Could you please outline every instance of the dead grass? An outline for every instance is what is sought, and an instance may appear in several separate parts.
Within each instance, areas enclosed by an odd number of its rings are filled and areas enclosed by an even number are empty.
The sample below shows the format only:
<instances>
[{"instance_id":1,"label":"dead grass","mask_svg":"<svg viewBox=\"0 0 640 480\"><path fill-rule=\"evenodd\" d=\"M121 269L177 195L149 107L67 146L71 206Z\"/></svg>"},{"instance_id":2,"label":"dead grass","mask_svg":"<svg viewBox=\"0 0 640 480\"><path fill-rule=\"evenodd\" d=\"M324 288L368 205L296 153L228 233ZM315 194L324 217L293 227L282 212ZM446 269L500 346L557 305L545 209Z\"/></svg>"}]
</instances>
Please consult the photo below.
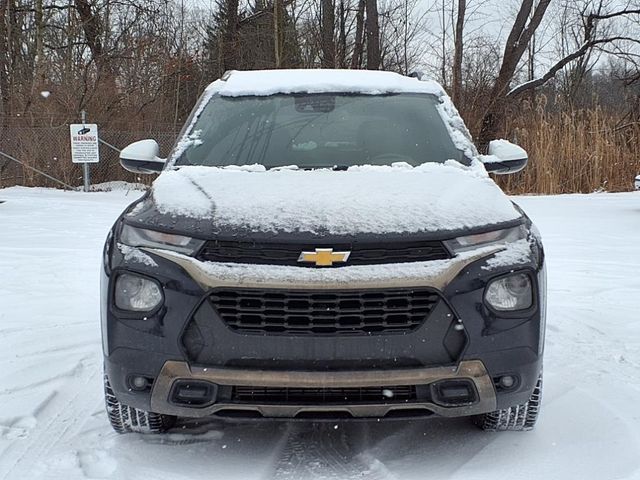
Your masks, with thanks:
<instances>
[{"instance_id":1,"label":"dead grass","mask_svg":"<svg viewBox=\"0 0 640 480\"><path fill-rule=\"evenodd\" d=\"M519 194L531 193L550 194L603 191L627 191L632 189L635 176L640 173L640 123L627 121L620 114L603 112L600 108L584 111L566 110L555 113L546 112L541 107L534 110L524 110L513 116L508 129L512 133L511 137L528 151L530 160L526 169L518 174L499 178L498 182L508 193Z\"/></svg>"}]
</instances>

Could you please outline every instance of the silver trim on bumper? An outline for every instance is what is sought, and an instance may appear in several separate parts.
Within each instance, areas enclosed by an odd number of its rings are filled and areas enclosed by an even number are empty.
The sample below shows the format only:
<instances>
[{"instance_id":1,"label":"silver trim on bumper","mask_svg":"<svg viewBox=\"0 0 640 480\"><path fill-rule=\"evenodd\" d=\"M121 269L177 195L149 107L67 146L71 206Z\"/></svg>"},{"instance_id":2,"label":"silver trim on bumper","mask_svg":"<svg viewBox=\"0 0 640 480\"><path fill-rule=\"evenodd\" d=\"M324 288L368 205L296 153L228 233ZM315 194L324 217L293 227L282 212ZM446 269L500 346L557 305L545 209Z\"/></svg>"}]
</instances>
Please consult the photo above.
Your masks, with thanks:
<instances>
[{"instance_id":1,"label":"silver trim on bumper","mask_svg":"<svg viewBox=\"0 0 640 480\"><path fill-rule=\"evenodd\" d=\"M430 287L442 290L465 268L472 263L504 249L504 246L483 247L476 251L461 254L451 259L426 262L375 265L371 266L344 266L336 268L313 268L202 262L194 258L166 250L147 248L145 250L162 257L182 267L203 289L227 287L286 289L346 290L361 289L385 289L409 287Z\"/></svg>"},{"instance_id":2,"label":"silver trim on bumper","mask_svg":"<svg viewBox=\"0 0 640 480\"><path fill-rule=\"evenodd\" d=\"M186 417L202 417L212 415L223 410L249 410L258 412L265 417L292 418L303 412L347 412L354 417L383 417L392 410L422 409L439 415L451 417L473 415L496 410L496 398L493 382L482 362L478 360L462 361L457 367L442 367L411 369L322 372L318 371L279 371L192 367L183 361L167 361L154 383L151 400L151 408L153 412ZM440 380L469 378L475 384L480 400L470 406L446 407L426 402L394 404L346 405L293 405L229 403L217 403L201 408L178 406L171 403L169 399L174 380L202 380L220 385L235 386L334 388L364 387L392 385L426 385Z\"/></svg>"}]
</instances>

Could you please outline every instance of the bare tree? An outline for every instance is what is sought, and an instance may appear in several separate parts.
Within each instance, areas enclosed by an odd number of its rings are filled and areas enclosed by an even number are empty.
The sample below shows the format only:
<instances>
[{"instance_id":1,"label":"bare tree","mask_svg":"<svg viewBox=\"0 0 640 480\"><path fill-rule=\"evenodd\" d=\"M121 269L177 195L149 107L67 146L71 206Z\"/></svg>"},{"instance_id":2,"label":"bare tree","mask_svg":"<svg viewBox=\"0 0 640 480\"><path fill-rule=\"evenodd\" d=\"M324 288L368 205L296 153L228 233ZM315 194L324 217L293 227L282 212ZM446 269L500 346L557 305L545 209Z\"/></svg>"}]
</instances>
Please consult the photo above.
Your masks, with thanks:
<instances>
[{"instance_id":1,"label":"bare tree","mask_svg":"<svg viewBox=\"0 0 640 480\"><path fill-rule=\"evenodd\" d=\"M534 0L522 0L514 22L507 39L505 46L500 69L490 94L490 99L488 108L483 116L482 125L479 137L480 148L485 149L489 142L494 138L501 127L504 113L505 100L509 91L509 86L515 74L523 55L526 50L533 35L543 19L551 0L540 0L534 8Z\"/></svg>"},{"instance_id":2,"label":"bare tree","mask_svg":"<svg viewBox=\"0 0 640 480\"><path fill-rule=\"evenodd\" d=\"M322 55L321 64L323 68L335 68L336 47L334 38L335 20L335 8L332 0L321 0L320 6L321 28L321 47Z\"/></svg>"},{"instance_id":3,"label":"bare tree","mask_svg":"<svg viewBox=\"0 0 640 480\"><path fill-rule=\"evenodd\" d=\"M346 0L339 0L338 9L338 40L336 48L336 63L339 68L347 68L347 27L348 16Z\"/></svg>"},{"instance_id":4,"label":"bare tree","mask_svg":"<svg viewBox=\"0 0 640 480\"><path fill-rule=\"evenodd\" d=\"M367 69L371 70L375 70L379 69L381 61L380 44L380 34L378 12L377 0L366 0L366 21L365 25L366 31L367 53Z\"/></svg>"},{"instance_id":5,"label":"bare tree","mask_svg":"<svg viewBox=\"0 0 640 480\"><path fill-rule=\"evenodd\" d=\"M7 26L8 22L8 15L9 1L2 1L0 4L0 113L5 114L10 113L10 63L9 40L8 30Z\"/></svg>"},{"instance_id":6,"label":"bare tree","mask_svg":"<svg viewBox=\"0 0 640 480\"><path fill-rule=\"evenodd\" d=\"M351 68L354 69L360 68L362 64L362 57L364 49L364 23L366 0L359 0L357 9L356 20L356 28L353 53L351 61Z\"/></svg>"},{"instance_id":7,"label":"bare tree","mask_svg":"<svg viewBox=\"0 0 640 480\"><path fill-rule=\"evenodd\" d=\"M105 52L103 46L103 28L98 13L93 10L91 5L88 0L75 0L75 6L80 18L86 42L91 52L93 60L97 66L98 77L104 76L113 80L113 73L108 57Z\"/></svg>"},{"instance_id":8,"label":"bare tree","mask_svg":"<svg viewBox=\"0 0 640 480\"><path fill-rule=\"evenodd\" d=\"M586 66L588 63L588 56L593 49L602 45L610 44L615 42L622 41L637 43L639 42L637 38L621 35L616 35L606 34L603 36L599 36L598 22L604 20L633 15L640 15L640 9L624 9L607 13L602 12L602 2L600 2L600 7L597 11L583 14L583 37L580 46L575 50L567 54L555 63L540 77L520 85L510 90L507 95L509 97L516 97L525 92L540 87L556 76L557 73L572 62L581 60L587 63L583 63L579 66L582 72L586 71Z\"/></svg>"},{"instance_id":9,"label":"bare tree","mask_svg":"<svg viewBox=\"0 0 640 480\"><path fill-rule=\"evenodd\" d=\"M225 30L223 37L223 49L221 49L223 53L223 64L224 70L230 70L238 68L237 54L238 44L238 0L225 0L226 18Z\"/></svg>"},{"instance_id":10,"label":"bare tree","mask_svg":"<svg viewBox=\"0 0 640 480\"><path fill-rule=\"evenodd\" d=\"M274 46L275 68L280 68L281 64L281 0L273 0L273 4L274 42Z\"/></svg>"},{"instance_id":11,"label":"bare tree","mask_svg":"<svg viewBox=\"0 0 640 480\"><path fill-rule=\"evenodd\" d=\"M453 101L458 104L461 100L462 92L462 73L463 51L464 37L463 37L466 8L466 0L458 0L457 18L455 30L453 69L452 94Z\"/></svg>"}]
</instances>

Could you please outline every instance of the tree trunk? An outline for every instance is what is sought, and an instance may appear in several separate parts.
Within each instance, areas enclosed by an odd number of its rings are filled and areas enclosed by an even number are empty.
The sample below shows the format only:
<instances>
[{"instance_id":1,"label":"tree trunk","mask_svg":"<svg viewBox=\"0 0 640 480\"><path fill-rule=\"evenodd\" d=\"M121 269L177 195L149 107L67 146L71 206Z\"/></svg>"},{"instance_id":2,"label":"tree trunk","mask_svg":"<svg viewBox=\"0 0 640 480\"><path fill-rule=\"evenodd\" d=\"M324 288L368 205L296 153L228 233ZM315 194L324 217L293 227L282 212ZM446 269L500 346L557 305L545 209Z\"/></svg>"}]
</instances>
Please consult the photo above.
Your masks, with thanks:
<instances>
[{"instance_id":1,"label":"tree trunk","mask_svg":"<svg viewBox=\"0 0 640 480\"><path fill-rule=\"evenodd\" d=\"M442 84L446 90L447 84L447 26L446 9L446 5L445 0L442 0L441 9L442 32L441 43L441 78Z\"/></svg>"},{"instance_id":2,"label":"tree trunk","mask_svg":"<svg viewBox=\"0 0 640 480\"><path fill-rule=\"evenodd\" d=\"M8 2L3 0L0 3L0 114L6 115L10 115L10 97L11 99L10 85L9 38L7 26L7 12Z\"/></svg>"},{"instance_id":3,"label":"tree trunk","mask_svg":"<svg viewBox=\"0 0 640 480\"><path fill-rule=\"evenodd\" d=\"M35 0L34 14L35 34L35 54L33 60L33 70L31 80L31 87L29 96L27 97L23 111L23 115L29 110L34 100L38 94L37 91L43 84L45 80L45 75L43 67L44 57L44 27L43 0Z\"/></svg>"},{"instance_id":4,"label":"tree trunk","mask_svg":"<svg viewBox=\"0 0 640 480\"><path fill-rule=\"evenodd\" d=\"M480 134L478 140L480 151L486 151L489 142L495 138L501 129L506 108L509 85L513 79L516 69L534 34L541 22L551 1L552 0L541 0L531 14L533 8L534 0L523 0L507 40L499 73L491 92L488 106L483 117Z\"/></svg>"},{"instance_id":5,"label":"tree trunk","mask_svg":"<svg viewBox=\"0 0 640 480\"><path fill-rule=\"evenodd\" d=\"M356 16L356 28L353 53L351 60L351 69L358 69L361 67L362 61L364 37L364 24L365 4L366 0L359 0Z\"/></svg>"},{"instance_id":6,"label":"tree trunk","mask_svg":"<svg viewBox=\"0 0 640 480\"><path fill-rule=\"evenodd\" d=\"M372 70L379 70L381 61L378 13L377 4L377 0L366 0L366 22L367 58L367 69Z\"/></svg>"},{"instance_id":7,"label":"tree trunk","mask_svg":"<svg viewBox=\"0 0 640 480\"><path fill-rule=\"evenodd\" d=\"M280 8L281 10L280 0L274 0L273 8L274 12L274 47L275 67L276 69L280 68L281 62L280 35Z\"/></svg>"},{"instance_id":8,"label":"tree trunk","mask_svg":"<svg viewBox=\"0 0 640 480\"><path fill-rule=\"evenodd\" d=\"M238 46L238 14L239 0L226 0L226 16L223 46L222 61L223 71L232 70L238 68L238 56L237 52Z\"/></svg>"},{"instance_id":9,"label":"tree trunk","mask_svg":"<svg viewBox=\"0 0 640 480\"><path fill-rule=\"evenodd\" d=\"M458 7L455 34L454 56L453 65L453 74L452 97L454 103L459 104L462 100L462 71L463 49L463 37L464 23L466 11L466 0L458 0Z\"/></svg>"},{"instance_id":10,"label":"tree trunk","mask_svg":"<svg viewBox=\"0 0 640 480\"><path fill-rule=\"evenodd\" d=\"M108 58L104 51L101 35L102 31L99 15L91 10L91 4L86 0L75 0L76 9L79 15L86 41L97 69L98 79L106 80L106 83L115 85L115 76Z\"/></svg>"},{"instance_id":11,"label":"tree trunk","mask_svg":"<svg viewBox=\"0 0 640 480\"><path fill-rule=\"evenodd\" d=\"M321 64L322 68L335 68L335 44L334 37L335 15L334 5L332 0L321 0L320 8L321 12L321 49L322 53Z\"/></svg>"},{"instance_id":12,"label":"tree trunk","mask_svg":"<svg viewBox=\"0 0 640 480\"><path fill-rule=\"evenodd\" d=\"M35 19L36 35L35 42L36 52L35 76L36 78L34 83L40 83L44 78L44 74L42 66L44 59L44 27L43 4L43 0L36 0L35 5Z\"/></svg>"},{"instance_id":13,"label":"tree trunk","mask_svg":"<svg viewBox=\"0 0 640 480\"><path fill-rule=\"evenodd\" d=\"M346 25L347 21L347 15L345 5L345 0L340 0L339 7L339 23L338 44L336 50L337 61L336 61L338 68L346 68L347 37Z\"/></svg>"}]
</instances>

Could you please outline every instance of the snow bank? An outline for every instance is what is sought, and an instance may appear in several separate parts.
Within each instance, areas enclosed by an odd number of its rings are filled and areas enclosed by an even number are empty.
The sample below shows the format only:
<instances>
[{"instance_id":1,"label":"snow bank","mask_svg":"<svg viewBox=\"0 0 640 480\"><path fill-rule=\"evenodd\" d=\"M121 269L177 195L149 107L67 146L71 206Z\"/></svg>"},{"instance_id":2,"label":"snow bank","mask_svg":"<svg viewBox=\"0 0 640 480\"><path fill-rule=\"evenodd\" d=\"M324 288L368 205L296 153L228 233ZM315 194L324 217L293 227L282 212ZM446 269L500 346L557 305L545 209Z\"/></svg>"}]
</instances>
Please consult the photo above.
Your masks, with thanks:
<instances>
[{"instance_id":1,"label":"snow bank","mask_svg":"<svg viewBox=\"0 0 640 480\"><path fill-rule=\"evenodd\" d=\"M140 183L134 183L122 181L111 181L95 184L90 185L90 191L95 192L125 191L144 191L148 189L148 186ZM77 188L78 191L82 190L82 186Z\"/></svg>"},{"instance_id":2,"label":"snow bank","mask_svg":"<svg viewBox=\"0 0 640 480\"><path fill-rule=\"evenodd\" d=\"M303 170L247 171L242 169L189 166L164 172L153 184L153 198L161 213L211 218L220 224L263 231L299 231L336 234L408 232L454 230L504 222L519 218L520 214L478 163L469 168L451 160L445 164L428 163L414 168L407 165L353 167L343 173L325 169L308 171Z\"/></svg>"}]
</instances>

